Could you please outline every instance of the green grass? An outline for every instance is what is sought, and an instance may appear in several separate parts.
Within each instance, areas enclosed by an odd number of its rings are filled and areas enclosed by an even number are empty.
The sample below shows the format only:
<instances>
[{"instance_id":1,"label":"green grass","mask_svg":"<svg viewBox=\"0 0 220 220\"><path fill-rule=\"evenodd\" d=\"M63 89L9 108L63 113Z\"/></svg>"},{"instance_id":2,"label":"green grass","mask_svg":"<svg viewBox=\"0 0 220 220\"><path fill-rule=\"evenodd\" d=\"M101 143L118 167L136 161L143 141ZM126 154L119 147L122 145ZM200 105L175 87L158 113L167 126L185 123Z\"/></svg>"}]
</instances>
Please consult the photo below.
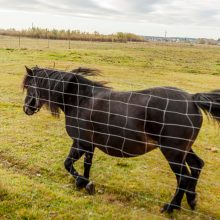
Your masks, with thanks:
<instances>
[{"instance_id":1,"label":"green grass","mask_svg":"<svg viewBox=\"0 0 220 220\"><path fill-rule=\"evenodd\" d=\"M17 48L17 38L0 37L0 75L0 120L1 124L0 141L0 219L162 219L168 218L181 219L220 219L220 213L220 175L220 169L219 130L218 126L205 120L203 127L195 144L194 149L206 163L197 188L199 194L196 212L190 211L185 198L182 204L183 210L170 216L159 212L161 206L166 202L170 201L176 186L175 178L159 149L140 157L129 159L121 159L110 157L96 149L91 175L91 179L95 181L97 192L96 196L88 196L85 191L77 191L74 186L74 181L63 168L63 162L69 151L71 141L65 131L64 118L56 119L52 118L48 112L43 110L33 117L26 116L22 110L24 94L22 93L21 84L24 73L24 65L32 66L53 67L64 70L70 70L79 66L85 66L102 69L103 76L89 77L94 80L107 80L112 87L119 90L131 90L166 85L179 87L190 92L200 92L220 88L220 48L216 46L203 46L184 44L128 43L127 44L115 43L71 42L72 49L68 50L68 42L62 41L51 41L48 49L46 40L21 39L22 50ZM83 159L75 163L78 170L83 172ZM219 151L215 154L207 148L216 147Z\"/></svg>"}]
</instances>

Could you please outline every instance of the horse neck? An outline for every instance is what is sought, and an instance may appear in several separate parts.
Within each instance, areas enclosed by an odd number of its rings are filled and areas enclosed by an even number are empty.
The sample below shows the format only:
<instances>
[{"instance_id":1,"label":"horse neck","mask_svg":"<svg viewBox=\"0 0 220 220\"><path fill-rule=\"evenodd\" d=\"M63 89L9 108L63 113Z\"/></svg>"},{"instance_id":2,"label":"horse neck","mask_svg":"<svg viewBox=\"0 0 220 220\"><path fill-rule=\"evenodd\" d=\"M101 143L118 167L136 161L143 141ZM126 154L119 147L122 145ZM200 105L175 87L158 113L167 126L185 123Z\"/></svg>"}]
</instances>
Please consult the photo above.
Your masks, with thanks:
<instances>
[{"instance_id":1,"label":"horse neck","mask_svg":"<svg viewBox=\"0 0 220 220\"><path fill-rule=\"evenodd\" d=\"M68 113L73 111L77 111L78 108L81 104L83 100L85 100L86 97L91 97L93 96L93 92L92 81L91 83L88 81L87 80L85 81L82 77L78 76L74 76L74 82L70 82L70 85L65 92L64 103L64 113Z\"/></svg>"},{"instance_id":2,"label":"horse neck","mask_svg":"<svg viewBox=\"0 0 220 220\"><path fill-rule=\"evenodd\" d=\"M48 90L49 90L48 96L46 99L50 105L52 104L54 108L59 108L66 114L75 109L80 106L80 104L85 98L86 97L92 97L93 95L93 82L83 78L83 77L75 75L72 75L68 78L67 74L64 78L55 81L51 80L51 83L47 86L49 86ZM67 84L68 80L70 82ZM74 105L76 108L73 108Z\"/></svg>"}]
</instances>

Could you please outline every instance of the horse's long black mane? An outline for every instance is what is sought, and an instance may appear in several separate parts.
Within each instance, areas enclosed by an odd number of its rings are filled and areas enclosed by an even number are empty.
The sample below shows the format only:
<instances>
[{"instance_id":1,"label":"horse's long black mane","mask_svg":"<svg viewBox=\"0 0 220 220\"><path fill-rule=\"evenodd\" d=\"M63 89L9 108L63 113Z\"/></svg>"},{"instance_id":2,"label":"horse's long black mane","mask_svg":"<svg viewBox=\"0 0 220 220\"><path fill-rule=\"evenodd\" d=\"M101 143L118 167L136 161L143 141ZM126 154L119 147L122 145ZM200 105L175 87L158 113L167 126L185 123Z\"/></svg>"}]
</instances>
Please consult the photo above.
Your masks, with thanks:
<instances>
[{"instance_id":1,"label":"horse's long black mane","mask_svg":"<svg viewBox=\"0 0 220 220\"><path fill-rule=\"evenodd\" d=\"M40 68L36 66L36 67L31 68L32 72L33 72L33 76L36 76L36 79L39 74L40 73L44 73L44 76L50 78L51 80L51 86L53 87L52 83L53 84L54 82L56 84L58 80L64 80L65 78L65 81L71 80L71 79L73 76L77 78L80 83L85 84L86 84L98 87L106 87L107 82L102 81L100 82L92 81L84 77L87 76L95 76L100 75L100 70L96 69L80 67L72 70L69 72L62 71L53 69L45 68ZM28 74L26 74L23 80L22 84L22 88L25 89L26 89L32 76Z\"/></svg>"}]
</instances>

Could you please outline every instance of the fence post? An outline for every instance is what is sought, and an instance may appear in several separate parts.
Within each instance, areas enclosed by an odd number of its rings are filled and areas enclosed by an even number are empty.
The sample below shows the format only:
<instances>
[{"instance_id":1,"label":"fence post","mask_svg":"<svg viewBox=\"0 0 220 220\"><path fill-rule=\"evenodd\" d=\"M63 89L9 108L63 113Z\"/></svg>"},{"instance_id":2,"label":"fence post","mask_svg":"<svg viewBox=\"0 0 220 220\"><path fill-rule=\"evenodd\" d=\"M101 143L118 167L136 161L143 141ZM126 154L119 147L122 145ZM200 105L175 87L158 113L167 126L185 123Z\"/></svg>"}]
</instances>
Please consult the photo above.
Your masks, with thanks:
<instances>
[{"instance_id":1,"label":"fence post","mask_svg":"<svg viewBox=\"0 0 220 220\"><path fill-rule=\"evenodd\" d=\"M20 39L20 35L19 35L18 39L19 43L18 41L19 45L19 50L20 48L20 43L21 43Z\"/></svg>"},{"instance_id":2,"label":"fence post","mask_svg":"<svg viewBox=\"0 0 220 220\"><path fill-rule=\"evenodd\" d=\"M51 47L50 46L49 38L48 31L46 28L46 32L47 42L47 48Z\"/></svg>"},{"instance_id":3,"label":"fence post","mask_svg":"<svg viewBox=\"0 0 220 220\"><path fill-rule=\"evenodd\" d=\"M49 48L50 47L48 35L47 37L47 48Z\"/></svg>"}]
</instances>

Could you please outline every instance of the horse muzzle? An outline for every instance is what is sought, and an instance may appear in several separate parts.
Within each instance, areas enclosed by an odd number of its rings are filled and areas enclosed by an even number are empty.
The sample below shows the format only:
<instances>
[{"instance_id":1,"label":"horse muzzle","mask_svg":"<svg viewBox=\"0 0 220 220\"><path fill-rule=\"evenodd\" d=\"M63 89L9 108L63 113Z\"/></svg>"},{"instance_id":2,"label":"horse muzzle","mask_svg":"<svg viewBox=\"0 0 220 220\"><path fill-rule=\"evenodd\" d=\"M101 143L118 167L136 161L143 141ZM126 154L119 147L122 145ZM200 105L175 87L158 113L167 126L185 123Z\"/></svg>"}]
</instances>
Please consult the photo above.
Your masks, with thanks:
<instances>
[{"instance_id":1,"label":"horse muzzle","mask_svg":"<svg viewBox=\"0 0 220 220\"><path fill-rule=\"evenodd\" d=\"M33 114L38 112L40 110L36 109L37 110L31 109L31 108L26 106L25 104L23 107L23 111L26 112L24 113L30 116L33 115Z\"/></svg>"}]
</instances>

